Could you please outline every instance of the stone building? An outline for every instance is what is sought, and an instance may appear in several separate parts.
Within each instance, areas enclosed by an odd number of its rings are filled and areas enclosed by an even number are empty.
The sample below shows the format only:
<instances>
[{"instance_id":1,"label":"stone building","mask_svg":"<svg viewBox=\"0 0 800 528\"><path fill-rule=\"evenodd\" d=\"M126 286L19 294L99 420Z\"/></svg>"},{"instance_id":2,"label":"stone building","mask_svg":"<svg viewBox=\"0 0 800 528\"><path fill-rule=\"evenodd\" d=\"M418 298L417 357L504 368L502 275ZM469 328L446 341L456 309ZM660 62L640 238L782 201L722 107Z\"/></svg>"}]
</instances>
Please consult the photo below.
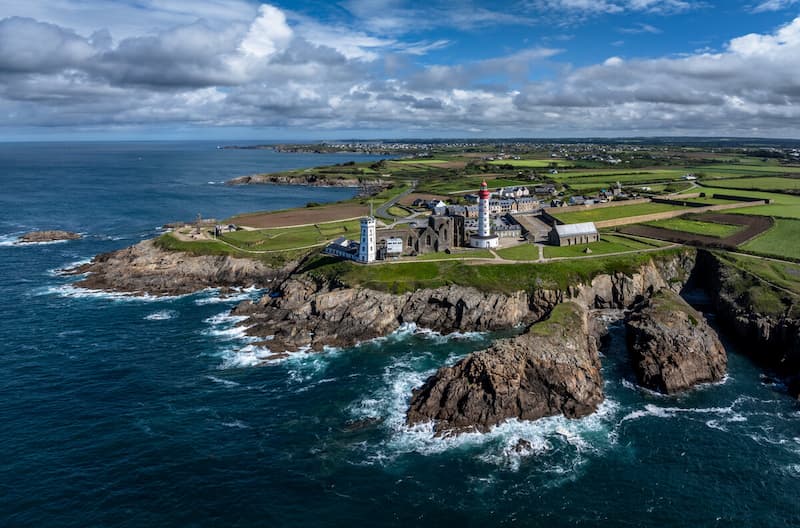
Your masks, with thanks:
<instances>
[{"instance_id":1,"label":"stone building","mask_svg":"<svg viewBox=\"0 0 800 528\"><path fill-rule=\"evenodd\" d=\"M386 249L392 239L402 239L402 255L416 255L444 251L453 248L467 245L467 238L463 216L437 216L433 215L428 217L426 224L418 226L411 225L403 229L384 229L377 232L378 247Z\"/></svg>"},{"instance_id":2,"label":"stone building","mask_svg":"<svg viewBox=\"0 0 800 528\"><path fill-rule=\"evenodd\" d=\"M550 244L558 246L569 246L590 243L599 241L599 233L593 221L584 223L555 225L550 233L549 240Z\"/></svg>"}]
</instances>

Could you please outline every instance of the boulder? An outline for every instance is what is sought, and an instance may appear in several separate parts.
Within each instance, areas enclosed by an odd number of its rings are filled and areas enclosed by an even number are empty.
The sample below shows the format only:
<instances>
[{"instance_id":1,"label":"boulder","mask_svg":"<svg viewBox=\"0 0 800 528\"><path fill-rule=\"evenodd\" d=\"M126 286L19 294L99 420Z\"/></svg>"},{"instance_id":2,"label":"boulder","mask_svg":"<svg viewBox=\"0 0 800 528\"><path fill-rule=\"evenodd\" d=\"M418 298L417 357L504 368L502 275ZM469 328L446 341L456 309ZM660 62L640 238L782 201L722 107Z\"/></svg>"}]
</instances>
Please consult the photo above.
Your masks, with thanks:
<instances>
[{"instance_id":1,"label":"boulder","mask_svg":"<svg viewBox=\"0 0 800 528\"><path fill-rule=\"evenodd\" d=\"M707 323L704 317L674 292L665 289L656 293L628 317L626 321L628 347L632 358L638 382L643 387L666 394L672 394L687 390L698 384L722 380L727 371L727 358L726 353L716 333Z\"/></svg>"},{"instance_id":2,"label":"boulder","mask_svg":"<svg viewBox=\"0 0 800 528\"><path fill-rule=\"evenodd\" d=\"M547 320L535 324L519 337L497 341L491 348L472 354L450 367L442 368L414 391L406 417L408 425L433 421L436 434L455 434L467 431L485 431L509 419L531 420L560 414L570 418L579 418L594 412L604 398L602 378L596 337L591 335L586 309L574 303L562 303L555 308Z\"/></svg>"}]
</instances>

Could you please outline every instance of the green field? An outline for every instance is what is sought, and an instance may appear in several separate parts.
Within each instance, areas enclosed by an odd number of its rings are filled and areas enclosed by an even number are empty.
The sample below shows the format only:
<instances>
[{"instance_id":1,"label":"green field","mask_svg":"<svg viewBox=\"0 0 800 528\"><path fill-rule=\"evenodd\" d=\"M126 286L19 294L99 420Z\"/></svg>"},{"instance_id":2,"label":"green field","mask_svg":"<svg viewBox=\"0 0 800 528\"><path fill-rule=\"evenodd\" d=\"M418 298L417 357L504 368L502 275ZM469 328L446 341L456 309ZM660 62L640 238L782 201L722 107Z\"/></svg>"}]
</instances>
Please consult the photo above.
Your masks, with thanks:
<instances>
[{"instance_id":1,"label":"green field","mask_svg":"<svg viewBox=\"0 0 800 528\"><path fill-rule=\"evenodd\" d=\"M430 164L434 165L439 164L448 163L452 160L434 159L430 159L424 158L426 159L414 159L396 160L397 163L414 164Z\"/></svg>"},{"instance_id":2,"label":"green field","mask_svg":"<svg viewBox=\"0 0 800 528\"><path fill-rule=\"evenodd\" d=\"M360 285L373 289L398 293L409 292L424 288L433 288L454 284L474 287L482 291L488 291L509 293L521 290L531 291L547 287L562 288L579 283L586 283L598 274L619 272L630 273L652 259L671 258L683 250L668 249L651 253L633 253L626 255L570 260L541 264L528 263L512 264L491 264L471 265L467 262L449 260L393 264L381 264L366 266L326 257L320 257L308 263L303 270L313 275L330 279L334 277L349 286Z\"/></svg>"},{"instance_id":3,"label":"green field","mask_svg":"<svg viewBox=\"0 0 800 528\"><path fill-rule=\"evenodd\" d=\"M642 225L702 235L720 238L726 238L734 234L744 228L740 226L726 224L707 222L691 219L679 217L669 219L646 223Z\"/></svg>"},{"instance_id":4,"label":"green field","mask_svg":"<svg viewBox=\"0 0 800 528\"><path fill-rule=\"evenodd\" d=\"M774 164L775 163L761 164L748 163L746 164L715 164L693 167L691 170L698 172L714 171L724 173L740 173L744 174L761 173L771 173L775 174L788 173L800 173L800 166L790 166Z\"/></svg>"},{"instance_id":5,"label":"green field","mask_svg":"<svg viewBox=\"0 0 800 528\"><path fill-rule=\"evenodd\" d=\"M514 167L525 168L548 168L554 165L558 167L571 165L573 163L562 160L538 159L526 159L518 160L508 159L506 160L497 160L488 162L493 165L510 165Z\"/></svg>"},{"instance_id":6,"label":"green field","mask_svg":"<svg viewBox=\"0 0 800 528\"><path fill-rule=\"evenodd\" d=\"M713 192L727 195L749 197L772 200L769 205L747 207L739 209L724 211L727 213L732 212L743 214L771 216L800 219L800 196L796 196L778 193L772 193L753 191L748 191L737 189L705 189L706 192Z\"/></svg>"},{"instance_id":7,"label":"green field","mask_svg":"<svg viewBox=\"0 0 800 528\"><path fill-rule=\"evenodd\" d=\"M712 182L705 182L705 185L711 187L717 187L737 189L745 189L770 191L781 190L800 190L800 178L763 177L757 178L740 178L729 180L716 180Z\"/></svg>"},{"instance_id":8,"label":"green field","mask_svg":"<svg viewBox=\"0 0 800 528\"><path fill-rule=\"evenodd\" d=\"M326 223L309 226L251 230L243 230L224 234L221 239L237 247L251 251L264 251L285 250L306 247L321 244L329 240L344 236L354 239L359 238L360 228L359 220L342 222Z\"/></svg>"},{"instance_id":9,"label":"green field","mask_svg":"<svg viewBox=\"0 0 800 528\"><path fill-rule=\"evenodd\" d=\"M740 254L726 253L717 256L740 268L752 273L777 286L790 290L800 296L800 265L793 263L783 262L761 259L757 257Z\"/></svg>"},{"instance_id":10,"label":"green field","mask_svg":"<svg viewBox=\"0 0 800 528\"><path fill-rule=\"evenodd\" d=\"M420 261L456 260L468 258L475 259L493 259L494 255L489 250L469 249L462 250L456 250L449 254L441 252L420 255L411 258Z\"/></svg>"},{"instance_id":11,"label":"green field","mask_svg":"<svg viewBox=\"0 0 800 528\"><path fill-rule=\"evenodd\" d=\"M766 232L751 240L742 245L742 249L768 255L779 257L786 257L800 259L800 220L790 219L782 219L778 218L772 228Z\"/></svg>"},{"instance_id":12,"label":"green field","mask_svg":"<svg viewBox=\"0 0 800 528\"><path fill-rule=\"evenodd\" d=\"M556 246L544 246L544 256L547 258L574 257L587 256L586 249L591 249L591 254L598 255L617 253L647 249L652 249L657 246L620 236L608 234L602 234L600 240L594 243L581 245L560 247Z\"/></svg>"},{"instance_id":13,"label":"green field","mask_svg":"<svg viewBox=\"0 0 800 528\"><path fill-rule=\"evenodd\" d=\"M270 266L281 266L290 261L298 259L307 254L309 250L290 250L257 254L240 251L221 242L212 240L200 241L184 241L176 239L172 234L168 233L156 239L156 245L164 249L175 251L181 251L196 255L225 255L262 261Z\"/></svg>"},{"instance_id":14,"label":"green field","mask_svg":"<svg viewBox=\"0 0 800 528\"><path fill-rule=\"evenodd\" d=\"M563 222L568 224L586 222L595 222L657 213L662 212L683 209L680 207L666 204L650 203L642 203L644 204L625 205L609 207L595 208L588 207L587 210L559 213L556 207L547 211Z\"/></svg>"},{"instance_id":15,"label":"green field","mask_svg":"<svg viewBox=\"0 0 800 528\"><path fill-rule=\"evenodd\" d=\"M537 260L539 257L539 251L538 246L530 243L524 243L512 247L496 250L496 253L504 259L513 260Z\"/></svg>"}]
</instances>

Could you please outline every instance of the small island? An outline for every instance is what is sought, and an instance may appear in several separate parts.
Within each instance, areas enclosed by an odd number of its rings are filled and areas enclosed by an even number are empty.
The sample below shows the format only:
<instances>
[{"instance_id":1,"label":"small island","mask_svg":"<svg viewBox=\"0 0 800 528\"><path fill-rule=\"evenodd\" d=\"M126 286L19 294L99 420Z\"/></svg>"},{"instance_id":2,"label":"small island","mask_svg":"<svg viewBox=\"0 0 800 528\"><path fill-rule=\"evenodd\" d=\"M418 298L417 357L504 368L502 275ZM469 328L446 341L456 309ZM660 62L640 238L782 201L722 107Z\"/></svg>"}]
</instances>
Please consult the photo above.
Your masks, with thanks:
<instances>
[{"instance_id":1,"label":"small island","mask_svg":"<svg viewBox=\"0 0 800 528\"><path fill-rule=\"evenodd\" d=\"M18 238L17 244L25 244L44 243L60 241L74 240L82 238L80 234L68 231L60 230L45 230L43 231L35 231L24 234Z\"/></svg>"}]
</instances>

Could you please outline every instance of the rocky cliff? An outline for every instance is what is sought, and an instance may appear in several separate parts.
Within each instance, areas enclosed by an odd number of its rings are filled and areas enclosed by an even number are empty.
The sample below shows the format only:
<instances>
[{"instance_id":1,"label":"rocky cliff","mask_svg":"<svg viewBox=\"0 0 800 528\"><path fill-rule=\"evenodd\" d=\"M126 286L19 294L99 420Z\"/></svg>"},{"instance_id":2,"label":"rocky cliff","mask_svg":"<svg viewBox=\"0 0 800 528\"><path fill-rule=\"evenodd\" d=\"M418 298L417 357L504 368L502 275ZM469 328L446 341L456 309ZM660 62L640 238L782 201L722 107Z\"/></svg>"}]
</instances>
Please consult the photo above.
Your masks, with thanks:
<instances>
[{"instance_id":1,"label":"rocky cliff","mask_svg":"<svg viewBox=\"0 0 800 528\"><path fill-rule=\"evenodd\" d=\"M699 254L698 267L712 297L719 322L729 334L735 336L742 348L761 364L777 370L789 378L791 392L800 398L800 297L761 280L711 252L704 251Z\"/></svg>"},{"instance_id":2,"label":"rocky cliff","mask_svg":"<svg viewBox=\"0 0 800 528\"><path fill-rule=\"evenodd\" d=\"M250 316L243 324L252 336L263 337L274 336L268 347L275 353L292 351L308 346L319 351L325 346L351 346L357 342L383 336L395 330L404 323L414 323L422 327L445 333L460 331L487 331L511 328L538 320L551 311L557 304L571 300L582 306L594 308L627 308L662 288L679 289L688 277L694 263L694 251L688 251L665 261L651 261L629 274L618 272L598 275L587 284L576 284L564 289L538 289L532 292L519 291L511 294L483 292L471 287L454 285L435 289L425 289L397 295L356 286L350 287L328 280L316 280L306 275L294 276L283 283L275 292L256 303L246 301L233 310L235 314Z\"/></svg>"},{"instance_id":3,"label":"rocky cliff","mask_svg":"<svg viewBox=\"0 0 800 528\"><path fill-rule=\"evenodd\" d=\"M422 327L442 332L495 330L512 327L520 323L532 320L528 296L524 291L509 295L494 293L483 293L471 288L453 286L398 295L361 288L338 287L331 282L316 282L308 277L301 276L289 279L281 286L278 297L265 296L258 303L244 302L234 309L234 314L250 316L242 324L249 327L248 334L255 336L274 336L268 347L274 352L294 351L307 346L319 351L325 346L351 346L361 341L387 335L405 323L414 323Z\"/></svg>"},{"instance_id":4,"label":"rocky cliff","mask_svg":"<svg viewBox=\"0 0 800 528\"><path fill-rule=\"evenodd\" d=\"M284 278L290 271L290 267L275 270L256 260L226 256L200 256L160 249L153 240L147 240L127 248L96 256L90 263L68 271L73 274L89 274L75 285L81 287L101 290L154 295L176 295L189 293L211 287L218 288L258 286L267 288L272 281Z\"/></svg>"},{"instance_id":5,"label":"rocky cliff","mask_svg":"<svg viewBox=\"0 0 800 528\"><path fill-rule=\"evenodd\" d=\"M709 327L703 316L692 308L678 295L668 290L662 290L643 302L641 306L627 318L626 323L628 345L639 384L647 388L667 394L672 394L686 390L700 383L720 381L727 373L727 358L726 353L715 331Z\"/></svg>"},{"instance_id":6,"label":"rocky cliff","mask_svg":"<svg viewBox=\"0 0 800 528\"><path fill-rule=\"evenodd\" d=\"M414 392L407 414L408 425L433 421L436 434L451 434L470 430L485 431L508 419L534 420L542 417L561 414L570 418L578 418L592 413L603 400L602 379L596 336L591 333L586 310L574 302L557 305L547 320L535 324L519 337L497 341L491 348L472 354L451 367L443 367Z\"/></svg>"}]
</instances>

